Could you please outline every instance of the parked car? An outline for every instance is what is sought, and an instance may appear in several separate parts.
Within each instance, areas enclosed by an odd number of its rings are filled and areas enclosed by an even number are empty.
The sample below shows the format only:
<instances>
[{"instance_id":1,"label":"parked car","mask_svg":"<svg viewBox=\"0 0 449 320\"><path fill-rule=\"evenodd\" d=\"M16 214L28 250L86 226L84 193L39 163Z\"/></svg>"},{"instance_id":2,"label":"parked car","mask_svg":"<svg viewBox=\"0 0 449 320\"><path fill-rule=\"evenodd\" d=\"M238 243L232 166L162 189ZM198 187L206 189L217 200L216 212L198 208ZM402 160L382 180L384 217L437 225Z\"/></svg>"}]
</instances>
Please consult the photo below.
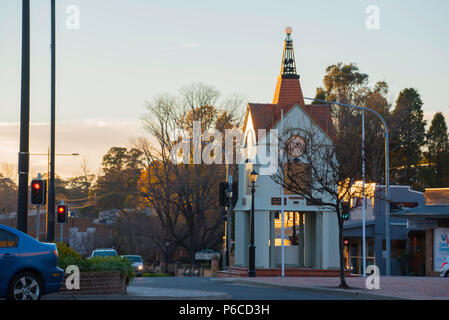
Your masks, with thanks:
<instances>
[{"instance_id":1,"label":"parked car","mask_svg":"<svg viewBox=\"0 0 449 320\"><path fill-rule=\"evenodd\" d=\"M4 225L0 225L0 298L6 298L9 300L36 300L40 299L42 295L57 291L59 290L63 279L64 271L57 266L58 260L58 253L56 245L52 243L43 243L18 230Z\"/></svg>"},{"instance_id":2,"label":"parked car","mask_svg":"<svg viewBox=\"0 0 449 320\"><path fill-rule=\"evenodd\" d=\"M90 257L90 258L97 257L117 256L118 256L117 252L115 249L111 248L100 248L98 249L94 249Z\"/></svg>"},{"instance_id":3,"label":"parked car","mask_svg":"<svg viewBox=\"0 0 449 320\"><path fill-rule=\"evenodd\" d=\"M136 276L140 276L142 275L144 270L144 266L143 261L141 256L137 255L122 255L121 258L125 258L129 260L131 262L136 274Z\"/></svg>"},{"instance_id":4,"label":"parked car","mask_svg":"<svg viewBox=\"0 0 449 320\"><path fill-rule=\"evenodd\" d=\"M449 255L443 263L441 267L441 277L449 277Z\"/></svg>"}]
</instances>

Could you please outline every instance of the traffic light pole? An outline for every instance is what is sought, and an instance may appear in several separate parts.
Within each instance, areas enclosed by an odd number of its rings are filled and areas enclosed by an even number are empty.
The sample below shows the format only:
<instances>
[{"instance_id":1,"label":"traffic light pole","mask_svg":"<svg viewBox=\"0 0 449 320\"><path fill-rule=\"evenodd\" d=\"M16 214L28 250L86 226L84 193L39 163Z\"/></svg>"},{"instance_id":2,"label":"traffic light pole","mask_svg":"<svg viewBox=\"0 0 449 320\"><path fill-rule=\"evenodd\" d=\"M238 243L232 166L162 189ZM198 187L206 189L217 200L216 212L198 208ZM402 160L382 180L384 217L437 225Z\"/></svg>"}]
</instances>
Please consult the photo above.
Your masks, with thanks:
<instances>
[{"instance_id":1,"label":"traffic light pole","mask_svg":"<svg viewBox=\"0 0 449 320\"><path fill-rule=\"evenodd\" d=\"M47 241L51 242L55 240L55 0L51 0L51 120L50 163L50 172L47 217L48 215L47 224Z\"/></svg>"},{"instance_id":2,"label":"traffic light pole","mask_svg":"<svg viewBox=\"0 0 449 320\"><path fill-rule=\"evenodd\" d=\"M21 121L20 126L20 142L18 162L18 172L19 176L18 193L17 224L17 229L27 234L28 204L28 190L29 162L29 134L30 96L30 0L22 0L22 50L21 73L21 112L20 117Z\"/></svg>"},{"instance_id":3,"label":"traffic light pole","mask_svg":"<svg viewBox=\"0 0 449 320\"><path fill-rule=\"evenodd\" d=\"M39 242L40 228L40 205L37 205L36 222L36 238ZM38 173L37 179L41 180L41 173Z\"/></svg>"},{"instance_id":4,"label":"traffic light pole","mask_svg":"<svg viewBox=\"0 0 449 320\"><path fill-rule=\"evenodd\" d=\"M64 223L60 223L60 241L62 244L63 240L63 227ZM61 203L61 205L64 205L64 200L62 200Z\"/></svg>"},{"instance_id":5,"label":"traffic light pole","mask_svg":"<svg viewBox=\"0 0 449 320\"><path fill-rule=\"evenodd\" d=\"M232 197L228 199L227 218L225 228L226 226L226 249L225 253L226 259L226 267L230 267L230 248L231 226L232 203L232 202ZM228 187L232 188L232 177L233 176L229 175L228 182Z\"/></svg>"}]
</instances>

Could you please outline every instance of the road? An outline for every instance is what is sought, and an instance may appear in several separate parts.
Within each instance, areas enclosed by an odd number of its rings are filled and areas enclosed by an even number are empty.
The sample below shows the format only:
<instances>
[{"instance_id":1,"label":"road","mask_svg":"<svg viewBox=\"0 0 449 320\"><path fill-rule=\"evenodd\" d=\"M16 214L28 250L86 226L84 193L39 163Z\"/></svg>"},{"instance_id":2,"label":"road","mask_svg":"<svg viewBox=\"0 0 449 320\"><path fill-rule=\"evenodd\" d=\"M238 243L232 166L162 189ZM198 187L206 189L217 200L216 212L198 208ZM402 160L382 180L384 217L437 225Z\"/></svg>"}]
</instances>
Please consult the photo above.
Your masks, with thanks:
<instances>
[{"instance_id":1,"label":"road","mask_svg":"<svg viewBox=\"0 0 449 320\"><path fill-rule=\"evenodd\" d=\"M138 289L151 291L151 287L157 290L180 290L183 292L188 292L185 290L192 290L192 292L206 292L227 294L230 298L238 300L329 300L354 299L326 293L322 293L272 288L264 288L253 286L219 282L217 281L211 281L207 278L173 277L155 277L151 278L135 278L128 288L128 292Z\"/></svg>"}]
</instances>

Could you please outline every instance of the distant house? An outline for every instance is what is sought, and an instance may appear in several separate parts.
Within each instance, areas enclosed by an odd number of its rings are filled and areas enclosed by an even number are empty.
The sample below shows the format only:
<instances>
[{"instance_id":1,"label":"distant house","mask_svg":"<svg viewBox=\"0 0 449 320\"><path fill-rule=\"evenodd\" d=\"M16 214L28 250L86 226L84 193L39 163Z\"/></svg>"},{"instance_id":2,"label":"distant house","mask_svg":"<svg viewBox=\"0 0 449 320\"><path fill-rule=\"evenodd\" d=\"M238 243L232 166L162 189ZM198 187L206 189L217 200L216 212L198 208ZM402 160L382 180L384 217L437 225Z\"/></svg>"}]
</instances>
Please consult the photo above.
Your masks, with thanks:
<instances>
[{"instance_id":1,"label":"distant house","mask_svg":"<svg viewBox=\"0 0 449 320\"><path fill-rule=\"evenodd\" d=\"M423 255L425 248L425 229L407 224L407 219L391 216L390 221L391 227L390 231L391 245L391 275L408 274L425 275L425 259ZM386 242L385 229L386 217L384 195L385 186L372 183L366 185L366 244L367 266L373 264L379 267L381 274L386 274ZM362 215L363 210L362 203L362 196L353 199L351 206L350 219L344 223L344 232L346 265L353 273L363 274ZM406 208L418 207L425 204L424 193L413 190L408 186L402 186L392 185L390 189L390 211L392 212ZM410 259L409 264L405 265L406 259Z\"/></svg>"},{"instance_id":2,"label":"distant house","mask_svg":"<svg viewBox=\"0 0 449 320\"><path fill-rule=\"evenodd\" d=\"M400 218L407 221L407 225L412 227L421 229L421 237L420 241L423 245L421 247L421 253L422 258L425 262L425 275L439 275L442 264L449 255L449 188L427 188L424 193L425 203L413 208L404 208L395 212L392 212L392 216Z\"/></svg>"},{"instance_id":3,"label":"distant house","mask_svg":"<svg viewBox=\"0 0 449 320\"><path fill-rule=\"evenodd\" d=\"M105 224L99 224L90 218L81 218L71 216L73 217L69 217L68 222L62 225L58 223L55 224L55 240L58 242L63 242L74 248L78 252L83 255L89 255L95 247L109 247L112 245L113 237L113 226ZM36 239L36 224L37 210L29 210L28 215L28 234ZM46 212L41 209L40 216L40 224L39 241L46 241ZM16 227L16 213L14 212L9 214L0 215L0 224L10 225L8 226Z\"/></svg>"}]
</instances>

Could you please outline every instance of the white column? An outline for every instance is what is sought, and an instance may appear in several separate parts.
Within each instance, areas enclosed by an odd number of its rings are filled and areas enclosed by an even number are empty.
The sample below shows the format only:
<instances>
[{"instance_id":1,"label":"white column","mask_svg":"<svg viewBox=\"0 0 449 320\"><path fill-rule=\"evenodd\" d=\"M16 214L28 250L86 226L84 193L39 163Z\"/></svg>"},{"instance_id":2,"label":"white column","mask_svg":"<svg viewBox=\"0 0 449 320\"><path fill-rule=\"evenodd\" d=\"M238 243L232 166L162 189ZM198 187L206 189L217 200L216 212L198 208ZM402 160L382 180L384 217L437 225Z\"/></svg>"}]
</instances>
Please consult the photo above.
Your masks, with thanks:
<instances>
[{"instance_id":1,"label":"white column","mask_svg":"<svg viewBox=\"0 0 449 320\"><path fill-rule=\"evenodd\" d=\"M299 257L299 265L300 267L304 267L305 266L304 253L304 239L305 241L304 234L304 222L303 224L304 213L300 213L299 216L300 221L299 226L298 233L298 237Z\"/></svg>"},{"instance_id":2,"label":"white column","mask_svg":"<svg viewBox=\"0 0 449 320\"><path fill-rule=\"evenodd\" d=\"M275 252L275 214L276 213L272 212L270 214L270 239L269 258L269 267L271 268L275 268L276 253Z\"/></svg>"},{"instance_id":3,"label":"white column","mask_svg":"<svg viewBox=\"0 0 449 320\"><path fill-rule=\"evenodd\" d=\"M255 222L254 226L255 232L256 259L255 260L256 268L269 268L269 251L270 229L270 211L261 211L255 210Z\"/></svg>"},{"instance_id":4,"label":"white column","mask_svg":"<svg viewBox=\"0 0 449 320\"><path fill-rule=\"evenodd\" d=\"M305 235L305 266L309 268L313 268L314 259L313 255L314 251L314 213L312 212L307 212L305 215L305 231L304 229Z\"/></svg>"},{"instance_id":5,"label":"white column","mask_svg":"<svg viewBox=\"0 0 449 320\"><path fill-rule=\"evenodd\" d=\"M315 231L314 240L315 240L314 247L314 267L320 269L322 268L322 253L323 255L322 246L322 237L323 233L322 224L322 213L320 212L315 212L315 218L314 233Z\"/></svg>"},{"instance_id":6,"label":"white column","mask_svg":"<svg viewBox=\"0 0 449 320\"><path fill-rule=\"evenodd\" d=\"M236 211L235 214L235 266L248 266L248 260L249 230L249 211Z\"/></svg>"},{"instance_id":7,"label":"white column","mask_svg":"<svg viewBox=\"0 0 449 320\"><path fill-rule=\"evenodd\" d=\"M338 232L338 225L336 213L332 211L327 211L322 213L322 258L322 269L339 269L339 248L338 243L339 239Z\"/></svg>"}]
</instances>

